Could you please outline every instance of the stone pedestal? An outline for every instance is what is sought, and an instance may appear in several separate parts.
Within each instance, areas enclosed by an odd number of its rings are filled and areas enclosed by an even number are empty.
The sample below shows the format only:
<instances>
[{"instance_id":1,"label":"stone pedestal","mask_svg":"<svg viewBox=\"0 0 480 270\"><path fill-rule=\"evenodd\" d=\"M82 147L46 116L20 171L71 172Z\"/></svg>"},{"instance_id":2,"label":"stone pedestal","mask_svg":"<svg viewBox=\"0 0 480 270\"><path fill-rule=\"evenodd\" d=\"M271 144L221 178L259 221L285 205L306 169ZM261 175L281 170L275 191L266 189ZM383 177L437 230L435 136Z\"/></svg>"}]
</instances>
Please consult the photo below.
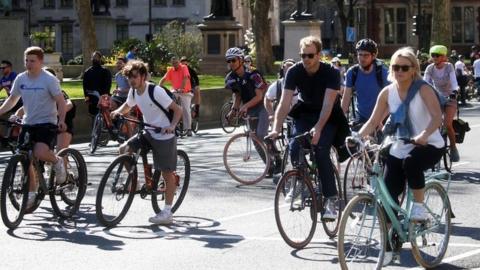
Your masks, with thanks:
<instances>
[{"instance_id":1,"label":"stone pedestal","mask_svg":"<svg viewBox=\"0 0 480 270\"><path fill-rule=\"evenodd\" d=\"M0 60L9 60L13 65L13 70L18 73L25 71L23 55L26 44L24 34L24 20L20 18L8 17L0 17L0 28L2 29L0 32Z\"/></svg>"},{"instance_id":2,"label":"stone pedestal","mask_svg":"<svg viewBox=\"0 0 480 270\"><path fill-rule=\"evenodd\" d=\"M45 53L44 56L44 66L51 68L55 71L57 79L58 78L62 83L63 79L63 74L62 65L60 61L61 53L57 52L53 52L55 53Z\"/></svg>"},{"instance_id":3,"label":"stone pedestal","mask_svg":"<svg viewBox=\"0 0 480 270\"><path fill-rule=\"evenodd\" d=\"M282 22L285 28L284 35L284 59L291 58L299 61L299 41L304 37L312 35L317 37L321 39L321 25L324 21L316 20L300 20L296 21L292 20L287 20Z\"/></svg>"},{"instance_id":4,"label":"stone pedestal","mask_svg":"<svg viewBox=\"0 0 480 270\"><path fill-rule=\"evenodd\" d=\"M206 20L197 27L202 31L203 47L203 53L202 60L200 63L200 71L205 74L224 75L227 70L227 66L224 55L227 49L231 47L240 47L243 43L243 38L240 33L241 33L242 25L233 20Z\"/></svg>"}]
</instances>

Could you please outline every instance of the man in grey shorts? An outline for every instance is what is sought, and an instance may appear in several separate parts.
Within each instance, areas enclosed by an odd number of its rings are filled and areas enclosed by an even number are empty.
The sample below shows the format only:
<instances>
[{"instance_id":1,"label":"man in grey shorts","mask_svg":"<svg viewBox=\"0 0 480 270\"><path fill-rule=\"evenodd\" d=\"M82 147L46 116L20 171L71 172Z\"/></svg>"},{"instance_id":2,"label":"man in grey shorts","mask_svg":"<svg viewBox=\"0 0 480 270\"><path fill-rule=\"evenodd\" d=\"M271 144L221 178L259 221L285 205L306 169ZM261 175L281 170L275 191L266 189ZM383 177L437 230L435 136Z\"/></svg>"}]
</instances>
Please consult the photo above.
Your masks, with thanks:
<instances>
[{"instance_id":1,"label":"man in grey shorts","mask_svg":"<svg viewBox=\"0 0 480 270\"><path fill-rule=\"evenodd\" d=\"M116 110L111 112L111 116L113 119L120 115L126 115L136 104L142 112L144 122L153 126L162 128L162 132L157 133L152 129L146 129L141 136L134 136L120 146L120 153L130 152L134 152L143 146L149 146L153 152L155 170L160 170L166 182L166 193L165 206L163 210L155 216L151 217L149 221L156 224L171 224L173 221L171 210L175 189L176 191L175 174L177 157L176 138L174 134L175 127L182 116L182 110L168 95L165 90L158 86L154 86L153 101L148 92L149 84L147 81L147 69L146 64L140 61L132 60L127 63L122 72L128 79L131 87L128 94L126 102ZM170 121L163 109L174 112L173 119Z\"/></svg>"}]
</instances>

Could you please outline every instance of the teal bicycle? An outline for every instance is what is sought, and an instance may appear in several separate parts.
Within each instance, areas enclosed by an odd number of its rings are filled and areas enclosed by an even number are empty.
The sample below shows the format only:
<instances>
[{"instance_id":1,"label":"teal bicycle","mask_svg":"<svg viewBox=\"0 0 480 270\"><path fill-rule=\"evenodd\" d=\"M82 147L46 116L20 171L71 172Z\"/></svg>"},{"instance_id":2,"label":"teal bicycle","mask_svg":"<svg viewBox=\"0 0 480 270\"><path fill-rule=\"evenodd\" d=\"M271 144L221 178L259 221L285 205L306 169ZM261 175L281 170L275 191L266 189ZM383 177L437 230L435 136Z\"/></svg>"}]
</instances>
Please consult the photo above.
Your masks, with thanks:
<instances>
[{"instance_id":1,"label":"teal bicycle","mask_svg":"<svg viewBox=\"0 0 480 270\"><path fill-rule=\"evenodd\" d=\"M383 178L383 166L381 162L382 158L387 152L382 145L370 167L368 174L370 184L368 191L358 194L350 200L345 208L340 222L337 247L340 265L342 269L381 269L383 265L387 244L392 248L394 259L399 259L399 253L403 243L410 241L413 255L418 264L426 268L436 267L442 260L447 250L451 229L451 212L450 203L447 193L450 182L450 175L447 171L436 172L426 175L425 192L425 207L429 214L429 219L423 222L414 222L410 220L410 210L413 203L413 194L409 189L406 198L401 205L397 205L389 193ZM364 151L365 145L360 138L349 137L346 142L350 145L355 145L360 152ZM448 180L446 189L442 186L441 180ZM387 228L387 216L391 222L391 228Z\"/></svg>"}]
</instances>

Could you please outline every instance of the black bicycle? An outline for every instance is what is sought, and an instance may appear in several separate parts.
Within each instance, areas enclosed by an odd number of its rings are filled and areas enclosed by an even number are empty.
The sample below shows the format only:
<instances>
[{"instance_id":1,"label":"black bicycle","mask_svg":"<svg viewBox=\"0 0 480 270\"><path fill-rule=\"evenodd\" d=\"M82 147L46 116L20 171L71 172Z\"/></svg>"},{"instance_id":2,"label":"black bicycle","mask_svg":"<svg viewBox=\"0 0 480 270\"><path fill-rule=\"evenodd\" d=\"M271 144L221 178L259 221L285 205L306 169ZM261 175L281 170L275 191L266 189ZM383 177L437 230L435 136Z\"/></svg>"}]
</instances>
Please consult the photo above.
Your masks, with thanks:
<instances>
[{"instance_id":1,"label":"black bicycle","mask_svg":"<svg viewBox=\"0 0 480 270\"><path fill-rule=\"evenodd\" d=\"M71 218L78 210L86 191L87 181L87 171L85 162L79 151L69 148L62 149L57 155L64 159L66 170L66 181L61 184L57 184L55 180L55 172L52 168L53 164L48 164L37 159L33 154L33 149L35 142L31 140L27 130L25 137L25 142L17 147L17 153L12 156L9 161L4 174L0 195L0 210L2 219L4 223L8 228L13 229L17 227L22 221L24 214L31 213L37 209L46 195L49 195L52 207L56 215L62 218ZM34 186L31 181L38 181L38 189L36 193L35 201L31 207L27 208L29 187ZM24 129L29 129L35 126L30 126L15 122L14 124ZM57 126L51 125L51 129L57 130ZM31 165L32 171L28 172Z\"/></svg>"},{"instance_id":2,"label":"black bicycle","mask_svg":"<svg viewBox=\"0 0 480 270\"><path fill-rule=\"evenodd\" d=\"M150 195L153 209L155 213L160 213L159 201L165 200L166 184L159 169L152 173L152 167L149 163L148 153L150 150L150 145L142 145L136 153L120 155L110 164L100 182L96 198L96 216L100 223L106 227L111 227L115 226L124 218L132 203L135 194L139 194L143 199ZM188 188L190 177L190 162L187 154L182 150L177 150L177 169L175 173L177 190L175 191L172 209L173 214L179 208L184 199ZM146 128L152 129L156 132L161 132L161 128L156 127L138 120L124 117L120 118L130 122L136 123L138 126L137 136L141 136ZM146 182L137 190L139 174L137 166L139 157L143 164L143 176Z\"/></svg>"}]
</instances>

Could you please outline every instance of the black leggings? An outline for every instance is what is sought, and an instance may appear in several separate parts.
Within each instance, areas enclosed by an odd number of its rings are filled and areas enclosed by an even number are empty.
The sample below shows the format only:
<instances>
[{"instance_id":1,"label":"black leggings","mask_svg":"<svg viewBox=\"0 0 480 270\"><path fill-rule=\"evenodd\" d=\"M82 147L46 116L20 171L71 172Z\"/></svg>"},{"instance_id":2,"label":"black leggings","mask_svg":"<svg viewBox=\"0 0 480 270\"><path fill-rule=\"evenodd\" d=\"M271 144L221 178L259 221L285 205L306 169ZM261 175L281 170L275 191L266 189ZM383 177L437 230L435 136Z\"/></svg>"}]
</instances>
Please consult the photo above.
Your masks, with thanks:
<instances>
[{"instance_id":1,"label":"black leggings","mask_svg":"<svg viewBox=\"0 0 480 270\"><path fill-rule=\"evenodd\" d=\"M408 182L408 184L411 189L421 189L425 187L425 182L424 171L434 166L441 158L444 152L444 148L437 148L431 145L423 146L416 147L410 152L408 157L404 159L399 159L389 154L386 160L384 178L385 178L385 182L390 194L396 203L399 203L398 196L404 191L405 185L405 178Z\"/></svg>"}]
</instances>

